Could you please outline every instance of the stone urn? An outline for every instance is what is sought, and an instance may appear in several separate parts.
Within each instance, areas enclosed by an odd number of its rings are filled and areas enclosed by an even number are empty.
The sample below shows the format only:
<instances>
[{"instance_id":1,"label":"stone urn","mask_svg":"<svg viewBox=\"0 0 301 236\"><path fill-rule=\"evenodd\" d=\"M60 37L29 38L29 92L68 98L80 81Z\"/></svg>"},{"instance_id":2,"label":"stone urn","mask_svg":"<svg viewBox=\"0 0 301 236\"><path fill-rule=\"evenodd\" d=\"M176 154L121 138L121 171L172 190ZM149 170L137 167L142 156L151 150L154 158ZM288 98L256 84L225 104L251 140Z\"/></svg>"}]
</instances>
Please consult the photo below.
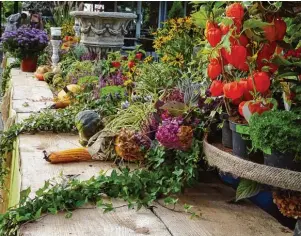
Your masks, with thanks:
<instances>
[{"instance_id":1,"label":"stone urn","mask_svg":"<svg viewBox=\"0 0 301 236\"><path fill-rule=\"evenodd\" d=\"M128 33L126 29L129 22L137 17L135 14L130 13L108 12L94 12L78 11L74 11L69 14L75 17L78 21L80 25L80 33L81 43L88 48L89 52L101 54L101 55L110 51L115 51L120 50L124 43L124 35Z\"/></svg>"}]
</instances>

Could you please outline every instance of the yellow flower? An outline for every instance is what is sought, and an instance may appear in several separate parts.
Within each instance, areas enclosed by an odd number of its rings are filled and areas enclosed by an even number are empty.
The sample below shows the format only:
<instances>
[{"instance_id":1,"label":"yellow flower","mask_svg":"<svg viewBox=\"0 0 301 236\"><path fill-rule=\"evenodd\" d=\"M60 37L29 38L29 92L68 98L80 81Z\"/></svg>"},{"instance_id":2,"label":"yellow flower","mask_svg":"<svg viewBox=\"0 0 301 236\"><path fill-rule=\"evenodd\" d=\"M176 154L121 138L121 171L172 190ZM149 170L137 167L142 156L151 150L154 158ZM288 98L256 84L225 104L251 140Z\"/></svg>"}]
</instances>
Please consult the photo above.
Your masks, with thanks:
<instances>
[{"instance_id":1,"label":"yellow flower","mask_svg":"<svg viewBox=\"0 0 301 236\"><path fill-rule=\"evenodd\" d=\"M153 61L153 57L152 56L148 56L144 59L144 63L149 63Z\"/></svg>"},{"instance_id":2,"label":"yellow flower","mask_svg":"<svg viewBox=\"0 0 301 236\"><path fill-rule=\"evenodd\" d=\"M174 59L174 60L171 61L171 65L176 66L177 66L181 67L184 63L184 58L182 54L181 53L177 53Z\"/></svg>"},{"instance_id":3,"label":"yellow flower","mask_svg":"<svg viewBox=\"0 0 301 236\"><path fill-rule=\"evenodd\" d=\"M130 79L129 79L124 82L124 86L126 86L126 87L133 84L133 81Z\"/></svg>"},{"instance_id":4,"label":"yellow flower","mask_svg":"<svg viewBox=\"0 0 301 236\"><path fill-rule=\"evenodd\" d=\"M170 60L169 56L165 54L162 58L161 57L162 62L166 63L167 62Z\"/></svg>"}]
</instances>

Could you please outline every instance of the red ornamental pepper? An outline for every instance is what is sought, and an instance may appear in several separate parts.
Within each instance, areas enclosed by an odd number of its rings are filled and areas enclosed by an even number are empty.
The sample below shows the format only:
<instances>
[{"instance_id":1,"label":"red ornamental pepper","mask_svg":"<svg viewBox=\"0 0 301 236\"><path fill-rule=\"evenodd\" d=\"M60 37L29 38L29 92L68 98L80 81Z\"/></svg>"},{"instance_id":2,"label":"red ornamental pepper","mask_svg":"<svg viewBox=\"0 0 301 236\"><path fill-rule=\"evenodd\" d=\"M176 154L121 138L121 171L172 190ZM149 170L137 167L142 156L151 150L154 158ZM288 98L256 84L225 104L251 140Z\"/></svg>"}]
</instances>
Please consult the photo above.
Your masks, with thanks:
<instances>
[{"instance_id":1,"label":"red ornamental pepper","mask_svg":"<svg viewBox=\"0 0 301 236\"><path fill-rule=\"evenodd\" d=\"M238 110L240 115L243 117L244 117L243 112L243 106L245 105L246 101L242 101L239 105L239 106Z\"/></svg>"},{"instance_id":2,"label":"red ornamental pepper","mask_svg":"<svg viewBox=\"0 0 301 236\"><path fill-rule=\"evenodd\" d=\"M286 32L286 24L281 17L274 18L274 19L270 17L268 21L269 23L273 23L272 25L266 26L264 27L264 31L266 39L271 42L278 40L283 40L284 37Z\"/></svg>"},{"instance_id":3,"label":"red ornamental pepper","mask_svg":"<svg viewBox=\"0 0 301 236\"><path fill-rule=\"evenodd\" d=\"M217 28L218 27L217 24L212 21L208 21L206 22L205 35L207 39L207 34L210 29Z\"/></svg>"},{"instance_id":4,"label":"red ornamental pepper","mask_svg":"<svg viewBox=\"0 0 301 236\"><path fill-rule=\"evenodd\" d=\"M121 63L117 61L113 61L111 64L113 67L118 68L121 66Z\"/></svg>"},{"instance_id":5,"label":"red ornamental pepper","mask_svg":"<svg viewBox=\"0 0 301 236\"><path fill-rule=\"evenodd\" d=\"M209 29L207 33L207 39L209 43L212 47L214 47L220 42L222 37L222 33L220 29L218 27L214 27L214 28Z\"/></svg>"},{"instance_id":6,"label":"red ornamental pepper","mask_svg":"<svg viewBox=\"0 0 301 236\"><path fill-rule=\"evenodd\" d=\"M130 69L135 66L135 62L133 61L129 61L128 64L128 66Z\"/></svg>"},{"instance_id":7,"label":"red ornamental pepper","mask_svg":"<svg viewBox=\"0 0 301 236\"><path fill-rule=\"evenodd\" d=\"M207 70L208 77L212 80L214 80L220 75L222 71L222 67L218 59L214 58L215 59L211 59L209 64Z\"/></svg>"},{"instance_id":8,"label":"red ornamental pepper","mask_svg":"<svg viewBox=\"0 0 301 236\"><path fill-rule=\"evenodd\" d=\"M244 90L242 86L236 81L228 83L226 83L223 88L223 90L225 97L229 98L233 100L240 98L243 96Z\"/></svg>"},{"instance_id":9,"label":"red ornamental pepper","mask_svg":"<svg viewBox=\"0 0 301 236\"><path fill-rule=\"evenodd\" d=\"M261 70L262 67L268 64L265 60L269 61L274 53L277 45L276 42L271 42L273 43L265 44L263 45L261 49L258 53L257 59L256 61L258 69Z\"/></svg>"},{"instance_id":10,"label":"red ornamental pepper","mask_svg":"<svg viewBox=\"0 0 301 236\"><path fill-rule=\"evenodd\" d=\"M261 93L265 93L269 89L270 85L270 79L269 75L265 72L257 72L253 74L254 81L256 90L257 91ZM252 77L249 77L248 80L248 86L249 90L254 90Z\"/></svg>"},{"instance_id":11,"label":"red ornamental pepper","mask_svg":"<svg viewBox=\"0 0 301 236\"><path fill-rule=\"evenodd\" d=\"M136 54L135 58L139 60L142 60L143 54L139 52L139 53Z\"/></svg>"},{"instance_id":12,"label":"red ornamental pepper","mask_svg":"<svg viewBox=\"0 0 301 236\"><path fill-rule=\"evenodd\" d=\"M230 41L231 45L240 45L246 47L249 43L249 41L247 37L243 34L238 38L238 39L234 37L230 37Z\"/></svg>"},{"instance_id":13,"label":"red ornamental pepper","mask_svg":"<svg viewBox=\"0 0 301 236\"><path fill-rule=\"evenodd\" d=\"M231 47L231 53L226 52L226 57L230 64L237 68L242 68L243 64L246 63L247 53L247 51L245 47L240 45L235 45Z\"/></svg>"},{"instance_id":14,"label":"red ornamental pepper","mask_svg":"<svg viewBox=\"0 0 301 236\"><path fill-rule=\"evenodd\" d=\"M250 101L248 105L249 110L251 114L258 113L260 115L264 112L270 110L271 110L271 104L263 104L262 102L258 102Z\"/></svg>"},{"instance_id":15,"label":"red ornamental pepper","mask_svg":"<svg viewBox=\"0 0 301 236\"><path fill-rule=\"evenodd\" d=\"M242 5L240 4L242 3L234 3L230 5L226 8L226 16L229 17L234 18L240 20L242 20L244 16L244 10Z\"/></svg>"},{"instance_id":16,"label":"red ornamental pepper","mask_svg":"<svg viewBox=\"0 0 301 236\"><path fill-rule=\"evenodd\" d=\"M216 97L221 96L223 93L223 88L224 84L220 81L218 80L214 80L211 85L210 88L210 90L211 96Z\"/></svg>"},{"instance_id":17,"label":"red ornamental pepper","mask_svg":"<svg viewBox=\"0 0 301 236\"><path fill-rule=\"evenodd\" d=\"M243 89L243 99L246 101L253 99L253 97L250 93L250 91L248 85L248 80L246 79L242 79L238 82Z\"/></svg>"}]
</instances>

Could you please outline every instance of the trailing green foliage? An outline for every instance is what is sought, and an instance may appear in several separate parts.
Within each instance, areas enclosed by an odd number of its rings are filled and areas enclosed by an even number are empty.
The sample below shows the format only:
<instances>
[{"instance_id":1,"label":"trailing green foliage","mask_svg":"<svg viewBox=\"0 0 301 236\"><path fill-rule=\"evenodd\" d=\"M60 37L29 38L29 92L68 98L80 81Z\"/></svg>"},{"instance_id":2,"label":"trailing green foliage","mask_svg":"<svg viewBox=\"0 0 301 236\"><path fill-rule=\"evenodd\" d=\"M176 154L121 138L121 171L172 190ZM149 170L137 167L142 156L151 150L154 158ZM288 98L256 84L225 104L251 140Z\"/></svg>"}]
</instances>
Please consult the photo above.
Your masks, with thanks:
<instances>
[{"instance_id":1,"label":"trailing green foliage","mask_svg":"<svg viewBox=\"0 0 301 236\"><path fill-rule=\"evenodd\" d=\"M251 138L253 147L265 151L268 147L272 150L276 150L282 153L293 152L300 156L301 152L301 116L290 111L268 111L260 115L254 114L251 118L249 123L250 127L250 138Z\"/></svg>"},{"instance_id":2,"label":"trailing green foliage","mask_svg":"<svg viewBox=\"0 0 301 236\"><path fill-rule=\"evenodd\" d=\"M46 181L44 186L36 192L36 197L32 199L29 198L30 188L25 190L21 194L21 199L18 207L10 209L0 217L0 235L11 236L17 235L17 231L22 224L39 219L44 214L55 214L61 211L66 211L66 217L72 217L72 210L82 206L88 202L93 203L102 208L106 212L114 210L114 206L110 202L106 201L107 197L114 198L120 198L126 201L130 209L136 207L139 209L144 206L147 207L159 197L180 192L184 186L191 183L195 180L197 171L197 165L200 155L200 149L201 145L195 140L192 148L189 152L175 151L168 151L156 144L152 148L147 157L147 162L148 169L136 169L132 171L125 167L120 168L119 171L113 170L111 174L107 176L103 173L86 181L82 181L75 179L67 179L63 178L61 182L51 181ZM172 198L168 197L167 202L170 202ZM191 208L186 205L187 209Z\"/></svg>"},{"instance_id":3,"label":"trailing green foliage","mask_svg":"<svg viewBox=\"0 0 301 236\"><path fill-rule=\"evenodd\" d=\"M16 61L5 67L5 69L4 69L2 74L1 91L1 96L5 96L4 95L8 87L8 84L10 80L11 76L11 69L17 67L21 66L20 65L20 61L18 60L16 60Z\"/></svg>"}]
</instances>

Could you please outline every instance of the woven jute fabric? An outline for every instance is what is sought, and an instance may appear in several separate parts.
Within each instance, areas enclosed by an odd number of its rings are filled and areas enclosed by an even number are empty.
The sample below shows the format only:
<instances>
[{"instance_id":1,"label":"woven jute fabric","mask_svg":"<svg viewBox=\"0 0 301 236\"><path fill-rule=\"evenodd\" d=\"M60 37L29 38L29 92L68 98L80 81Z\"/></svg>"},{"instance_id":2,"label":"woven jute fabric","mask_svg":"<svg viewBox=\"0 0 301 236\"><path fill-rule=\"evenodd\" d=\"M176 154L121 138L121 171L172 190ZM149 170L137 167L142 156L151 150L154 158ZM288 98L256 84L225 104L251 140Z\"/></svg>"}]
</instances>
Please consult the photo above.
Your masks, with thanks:
<instances>
[{"instance_id":1,"label":"woven jute fabric","mask_svg":"<svg viewBox=\"0 0 301 236\"><path fill-rule=\"evenodd\" d=\"M297 191L301 191L301 172L298 172L285 169L277 168L255 163L250 161L245 160L231 154L223 151L212 145L205 139L203 143L204 153L210 166L214 166L224 172L227 172L239 177L255 181L264 184L285 189Z\"/></svg>"}]
</instances>

